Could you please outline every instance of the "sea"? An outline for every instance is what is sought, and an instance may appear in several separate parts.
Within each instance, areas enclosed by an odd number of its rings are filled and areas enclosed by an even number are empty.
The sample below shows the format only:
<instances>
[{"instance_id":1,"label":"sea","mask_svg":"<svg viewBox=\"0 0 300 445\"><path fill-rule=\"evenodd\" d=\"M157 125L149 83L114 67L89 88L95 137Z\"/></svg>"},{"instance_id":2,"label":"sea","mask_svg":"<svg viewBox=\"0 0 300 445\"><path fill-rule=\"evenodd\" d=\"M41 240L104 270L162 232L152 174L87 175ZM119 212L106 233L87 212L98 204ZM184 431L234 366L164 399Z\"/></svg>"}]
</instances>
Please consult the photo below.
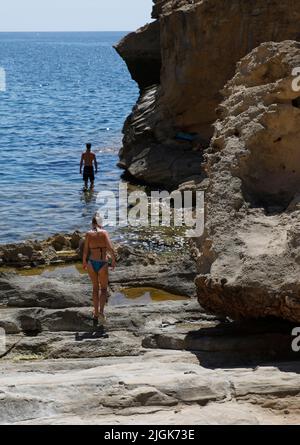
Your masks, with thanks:
<instances>
[{"instance_id":1,"label":"sea","mask_svg":"<svg viewBox=\"0 0 300 445\"><path fill-rule=\"evenodd\" d=\"M123 123L136 101L138 94L137 85L131 78L126 66L113 47L128 32L93 32L89 33L0 33L0 87L0 165L0 244L18 242L28 239L42 239L56 233L70 233L76 230L84 231L89 229L91 218L97 209L97 193L104 190L118 192L121 173L117 166L119 150L121 146ZM83 182L79 172L80 156L87 142L91 143L99 164L99 172L96 178L94 193L83 192ZM3 78L5 72L5 87Z\"/></svg>"}]
</instances>

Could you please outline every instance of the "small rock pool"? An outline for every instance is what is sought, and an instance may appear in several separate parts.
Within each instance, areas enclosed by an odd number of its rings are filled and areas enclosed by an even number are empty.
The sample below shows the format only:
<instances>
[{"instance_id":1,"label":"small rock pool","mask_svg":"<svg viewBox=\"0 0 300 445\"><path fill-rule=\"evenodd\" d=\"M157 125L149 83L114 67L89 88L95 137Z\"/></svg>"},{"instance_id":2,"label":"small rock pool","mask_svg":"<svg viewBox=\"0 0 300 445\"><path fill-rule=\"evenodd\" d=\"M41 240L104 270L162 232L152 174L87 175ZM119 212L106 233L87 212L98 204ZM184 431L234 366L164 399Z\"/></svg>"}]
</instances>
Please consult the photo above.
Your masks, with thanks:
<instances>
[{"instance_id":1,"label":"small rock pool","mask_svg":"<svg viewBox=\"0 0 300 445\"><path fill-rule=\"evenodd\" d=\"M132 305L143 305L151 303L158 303L168 301L180 301L189 300L188 297L171 293L164 290L150 287L132 287L127 288L123 287L119 291L111 292L108 304L109 306ZM30 277L39 276L45 278L71 279L73 277L83 276L87 274L80 263L76 264L55 266L51 266L43 268L36 268L17 270L17 273L22 276Z\"/></svg>"},{"instance_id":2,"label":"small rock pool","mask_svg":"<svg viewBox=\"0 0 300 445\"><path fill-rule=\"evenodd\" d=\"M189 300L189 298L182 296L177 295L158 289L147 287L143 288L131 288L123 289L119 292L116 292L112 294L109 300L109 305L115 305L130 304L135 305L140 304L142 305L150 303L158 303L164 301L172 301Z\"/></svg>"}]
</instances>

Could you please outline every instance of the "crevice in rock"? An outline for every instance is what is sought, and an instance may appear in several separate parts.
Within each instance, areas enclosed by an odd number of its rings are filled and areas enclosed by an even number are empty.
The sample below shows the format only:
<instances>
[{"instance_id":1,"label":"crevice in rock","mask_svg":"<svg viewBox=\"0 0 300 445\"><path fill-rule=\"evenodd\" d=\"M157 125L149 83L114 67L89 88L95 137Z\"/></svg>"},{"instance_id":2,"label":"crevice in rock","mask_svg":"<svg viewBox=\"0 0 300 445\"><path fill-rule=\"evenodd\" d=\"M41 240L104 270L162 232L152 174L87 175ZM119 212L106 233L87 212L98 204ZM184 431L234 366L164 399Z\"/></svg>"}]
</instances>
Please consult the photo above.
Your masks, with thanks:
<instances>
[{"instance_id":1,"label":"crevice in rock","mask_svg":"<svg viewBox=\"0 0 300 445\"><path fill-rule=\"evenodd\" d=\"M144 337L142 344L143 348L156 349L185 350L193 353L198 358L200 366L212 369L241 366L251 367L276 361L277 363L289 360L290 362L299 360L298 355L293 352L291 346L293 340L291 333L295 324L288 321L281 320L275 317L270 317L260 320L252 320L240 322L222 322L212 327L204 327L198 330L172 336L167 333L155 334Z\"/></svg>"},{"instance_id":2,"label":"crevice in rock","mask_svg":"<svg viewBox=\"0 0 300 445\"><path fill-rule=\"evenodd\" d=\"M35 337L42 332L42 328L40 320L39 320L27 315L21 315L19 319L20 319L21 330L22 330L25 336L31 337Z\"/></svg>"},{"instance_id":3,"label":"crevice in rock","mask_svg":"<svg viewBox=\"0 0 300 445\"><path fill-rule=\"evenodd\" d=\"M0 354L0 359L4 358L10 354L10 352L12 352L22 340L22 338L20 338L17 342L13 343L3 354Z\"/></svg>"},{"instance_id":4,"label":"crevice in rock","mask_svg":"<svg viewBox=\"0 0 300 445\"><path fill-rule=\"evenodd\" d=\"M292 100L292 103L293 107L298 108L300 108L300 96Z\"/></svg>"},{"instance_id":5,"label":"crevice in rock","mask_svg":"<svg viewBox=\"0 0 300 445\"><path fill-rule=\"evenodd\" d=\"M238 176L242 181L242 191L247 202L254 208L264 208L267 214L284 213L299 191L300 185L300 156L296 139L296 128L284 137L272 138L273 126L276 127L276 122L265 133L260 135L260 140L248 148L249 154L246 161L242 162Z\"/></svg>"},{"instance_id":6,"label":"crevice in rock","mask_svg":"<svg viewBox=\"0 0 300 445\"><path fill-rule=\"evenodd\" d=\"M264 209L267 215L273 215L280 214L285 212L288 206L292 201L294 197L291 193L283 192L283 191L277 194L267 194L263 192L259 193L252 187L249 189L246 184L243 184L242 189L245 200L249 203L251 208L260 208Z\"/></svg>"}]
</instances>

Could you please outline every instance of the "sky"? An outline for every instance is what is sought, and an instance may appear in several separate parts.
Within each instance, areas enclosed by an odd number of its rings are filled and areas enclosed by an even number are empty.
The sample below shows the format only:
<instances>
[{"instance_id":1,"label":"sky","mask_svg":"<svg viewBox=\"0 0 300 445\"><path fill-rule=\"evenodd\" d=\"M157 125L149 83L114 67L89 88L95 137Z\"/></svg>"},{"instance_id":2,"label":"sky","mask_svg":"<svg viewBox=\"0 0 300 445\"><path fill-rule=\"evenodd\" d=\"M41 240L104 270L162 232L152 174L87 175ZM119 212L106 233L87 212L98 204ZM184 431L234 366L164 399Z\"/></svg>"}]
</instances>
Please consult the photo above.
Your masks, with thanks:
<instances>
[{"instance_id":1,"label":"sky","mask_svg":"<svg viewBox=\"0 0 300 445\"><path fill-rule=\"evenodd\" d=\"M151 21L152 0L1 0L0 11L0 32L53 31L131 31Z\"/></svg>"}]
</instances>

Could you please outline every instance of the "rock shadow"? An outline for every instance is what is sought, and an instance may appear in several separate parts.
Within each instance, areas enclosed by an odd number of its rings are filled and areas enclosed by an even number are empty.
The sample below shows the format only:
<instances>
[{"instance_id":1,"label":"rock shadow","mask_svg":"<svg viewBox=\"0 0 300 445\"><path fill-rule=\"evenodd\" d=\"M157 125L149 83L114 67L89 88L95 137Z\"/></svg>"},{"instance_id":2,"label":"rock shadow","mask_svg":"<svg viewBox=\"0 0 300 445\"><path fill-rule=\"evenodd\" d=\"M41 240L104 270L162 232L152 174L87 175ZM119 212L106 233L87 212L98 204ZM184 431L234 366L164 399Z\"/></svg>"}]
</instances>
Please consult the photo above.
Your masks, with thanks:
<instances>
[{"instance_id":1,"label":"rock shadow","mask_svg":"<svg viewBox=\"0 0 300 445\"><path fill-rule=\"evenodd\" d=\"M89 340L101 339L102 338L104 339L109 337L108 333L106 332L104 328L99 328L95 329L90 332L84 332L82 333L76 332L75 337L75 341L80 342L80 341Z\"/></svg>"},{"instance_id":2,"label":"rock shadow","mask_svg":"<svg viewBox=\"0 0 300 445\"><path fill-rule=\"evenodd\" d=\"M146 348L152 348L188 351L196 356L201 366L212 369L221 368L235 368L239 367L252 368L275 364L278 369L280 365L282 370L292 368L293 372L300 373L300 353L294 352L291 345L295 339L292 334L294 323L270 317L269 319L221 322L213 327L203 328L185 333L164 332L151 335L143 339L142 345Z\"/></svg>"},{"instance_id":3,"label":"rock shadow","mask_svg":"<svg viewBox=\"0 0 300 445\"><path fill-rule=\"evenodd\" d=\"M221 323L215 327L207 328L196 331L191 331L185 336L184 343L185 349L195 354L201 366L212 369L219 368L236 368L238 367L255 368L259 366L275 366L283 371L290 372L300 373L300 353L293 351L292 344L295 337L292 336L292 332L295 325L289 322L271 317L267 319Z\"/></svg>"}]
</instances>

